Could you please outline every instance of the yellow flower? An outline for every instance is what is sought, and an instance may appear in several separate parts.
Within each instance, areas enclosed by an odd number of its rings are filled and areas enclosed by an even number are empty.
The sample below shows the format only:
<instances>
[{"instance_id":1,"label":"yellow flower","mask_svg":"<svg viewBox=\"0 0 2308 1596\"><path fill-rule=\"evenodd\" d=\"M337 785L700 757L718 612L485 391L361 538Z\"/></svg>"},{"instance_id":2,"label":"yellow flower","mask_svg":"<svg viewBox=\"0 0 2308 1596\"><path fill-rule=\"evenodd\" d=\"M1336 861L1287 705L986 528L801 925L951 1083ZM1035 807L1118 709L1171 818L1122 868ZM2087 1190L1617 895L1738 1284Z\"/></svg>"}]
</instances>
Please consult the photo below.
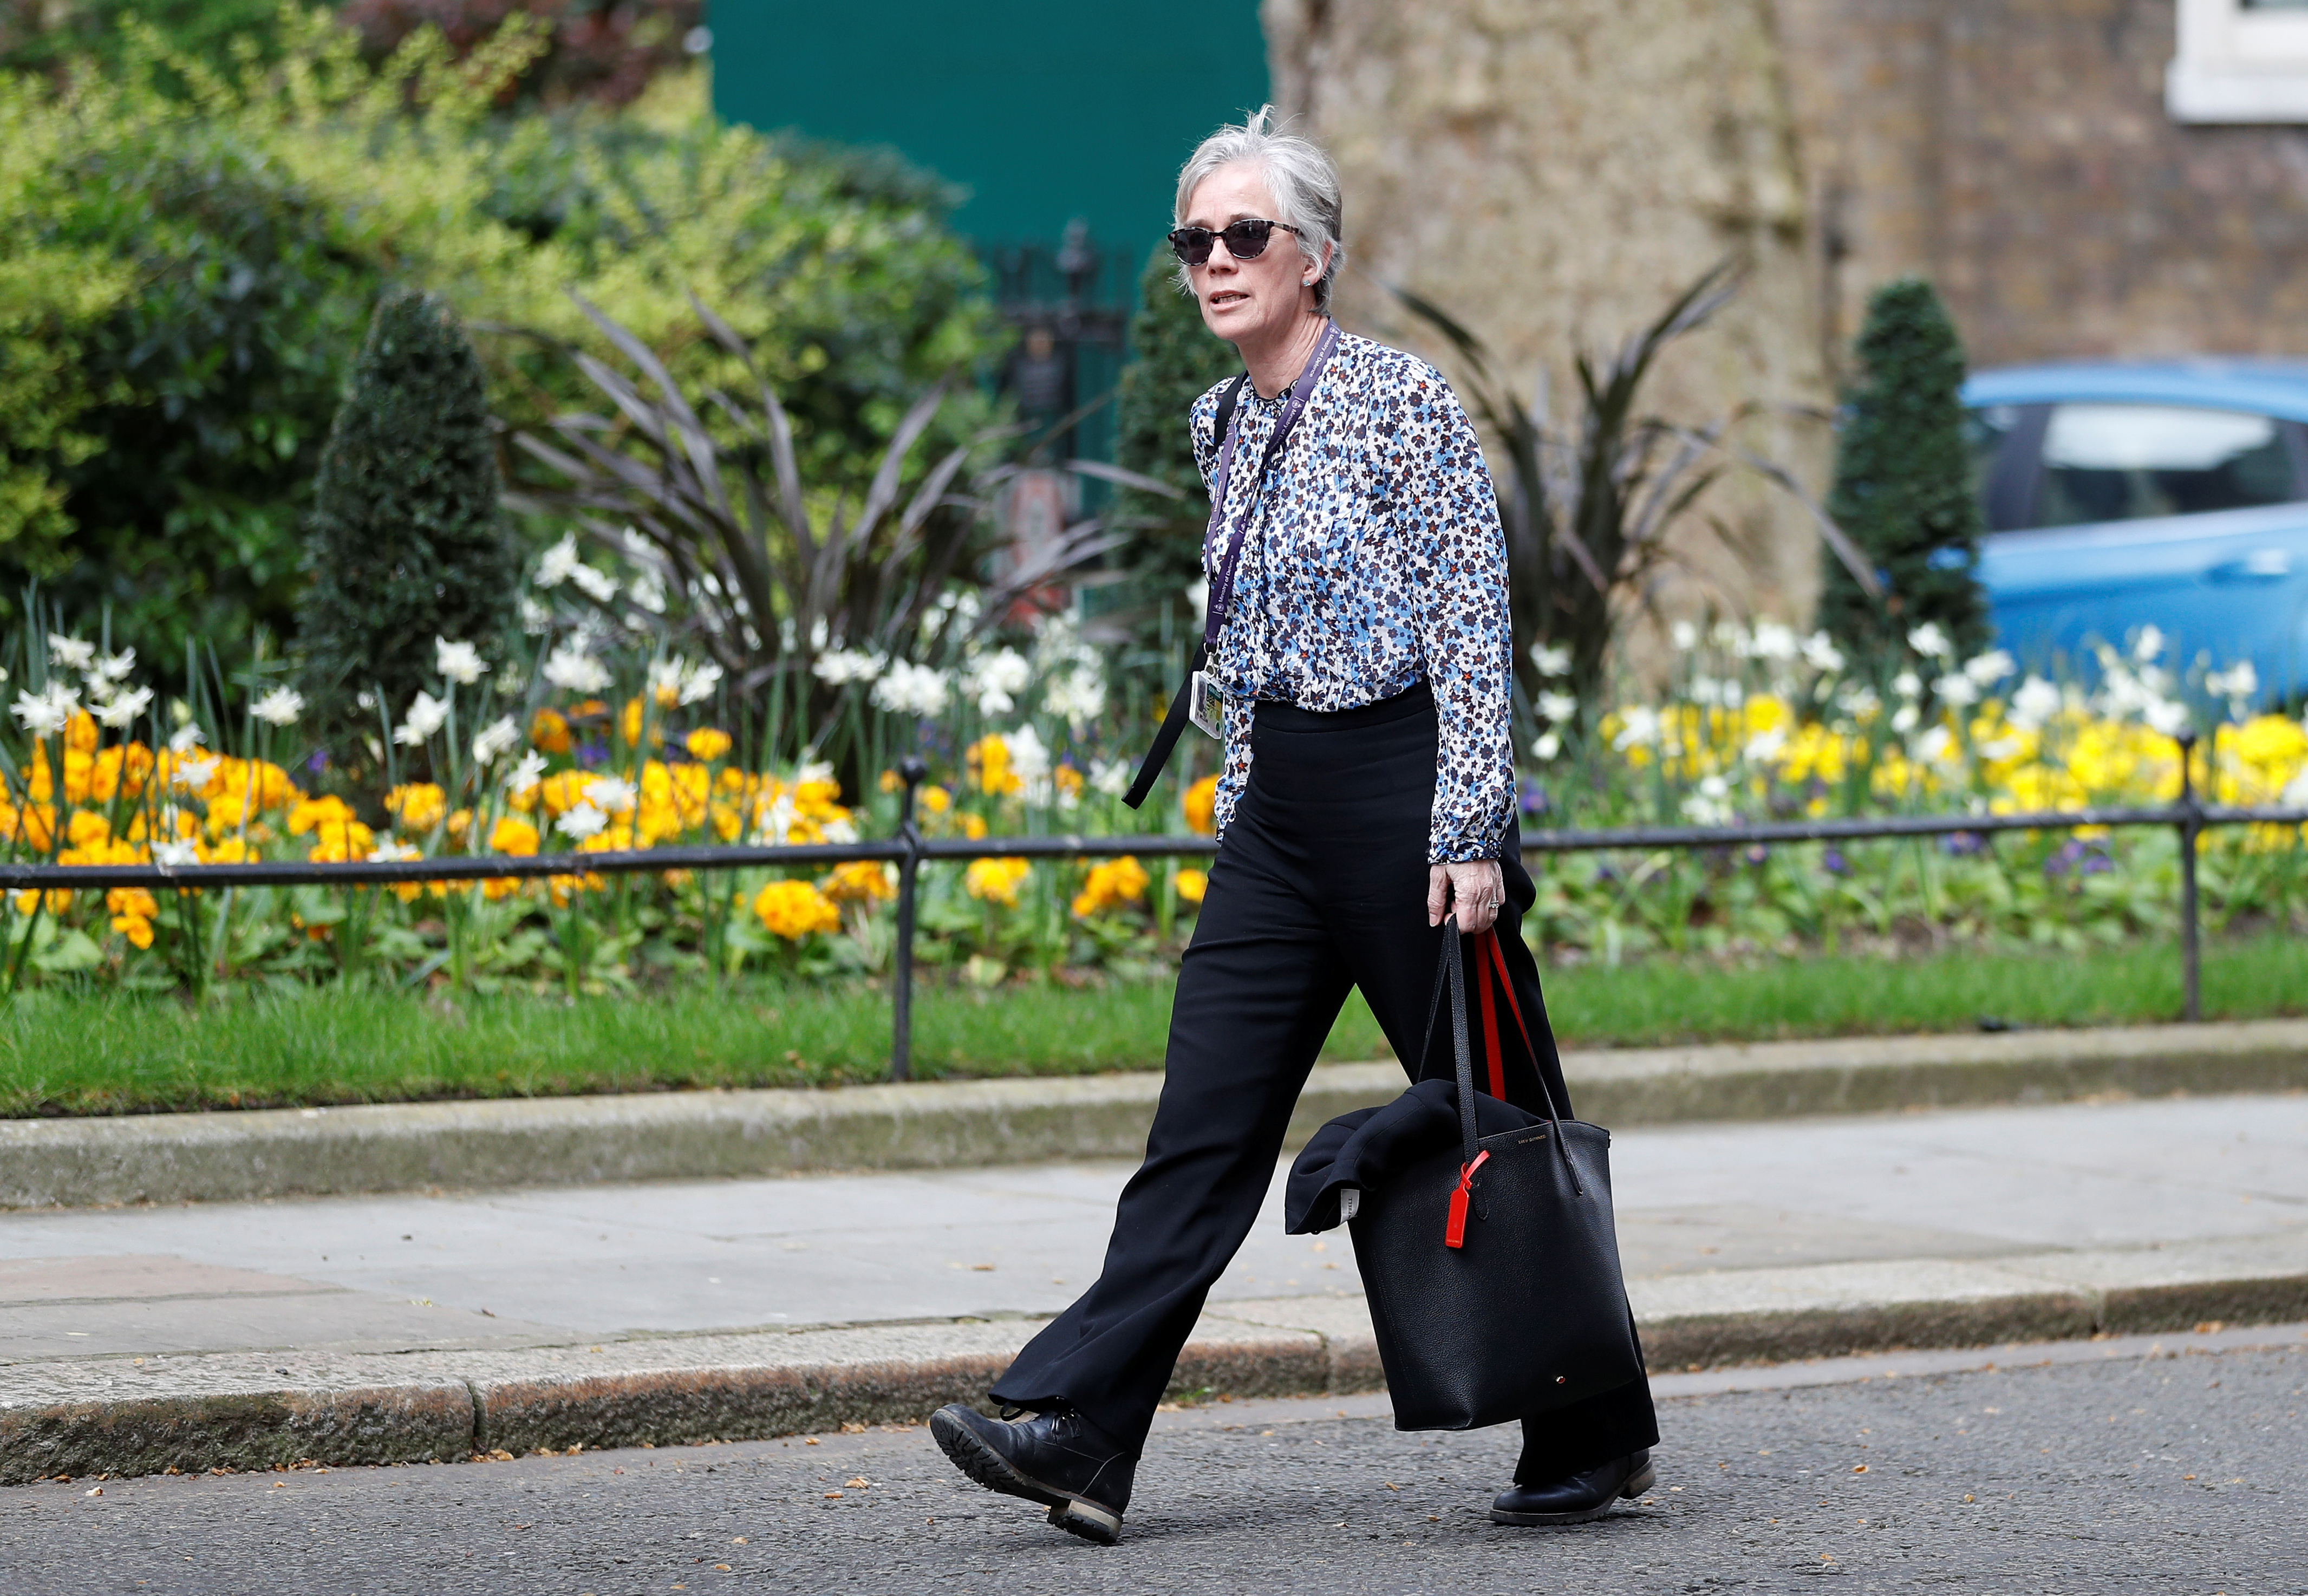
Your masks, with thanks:
<instances>
[{"instance_id":1,"label":"yellow flower","mask_svg":"<svg viewBox=\"0 0 2308 1596\"><path fill-rule=\"evenodd\" d=\"M665 740L662 718L646 716L642 699L637 696L628 701L621 717L621 730L624 745L629 748L638 746L641 741L645 718L649 725L649 737L651 746L661 746Z\"/></svg>"},{"instance_id":2,"label":"yellow flower","mask_svg":"<svg viewBox=\"0 0 2308 1596\"><path fill-rule=\"evenodd\" d=\"M964 836L970 840L981 840L988 834L987 824L982 816L972 813L961 815L961 826Z\"/></svg>"},{"instance_id":3,"label":"yellow flower","mask_svg":"<svg viewBox=\"0 0 2308 1596\"><path fill-rule=\"evenodd\" d=\"M81 710L72 715L64 732L67 749L91 755L98 748L101 734L93 717L87 710Z\"/></svg>"},{"instance_id":4,"label":"yellow flower","mask_svg":"<svg viewBox=\"0 0 2308 1596\"><path fill-rule=\"evenodd\" d=\"M399 785L389 791L384 799L384 807L397 817L403 832L429 833L441 820L446 809L446 796L442 787L430 783Z\"/></svg>"},{"instance_id":5,"label":"yellow flower","mask_svg":"<svg viewBox=\"0 0 2308 1596\"><path fill-rule=\"evenodd\" d=\"M89 810L73 812L67 823L66 834L70 845L76 849L84 849L92 844L109 841L111 834L110 825L103 815Z\"/></svg>"},{"instance_id":6,"label":"yellow flower","mask_svg":"<svg viewBox=\"0 0 2308 1596\"><path fill-rule=\"evenodd\" d=\"M895 867L879 861L859 860L842 864L819 884L827 896L838 902L870 902L896 897Z\"/></svg>"},{"instance_id":7,"label":"yellow flower","mask_svg":"<svg viewBox=\"0 0 2308 1596\"><path fill-rule=\"evenodd\" d=\"M1072 913L1078 918L1087 918L1104 910L1141 899L1150 878L1134 857L1127 856L1092 867L1083 889L1072 901Z\"/></svg>"},{"instance_id":8,"label":"yellow flower","mask_svg":"<svg viewBox=\"0 0 2308 1596\"><path fill-rule=\"evenodd\" d=\"M584 800L586 789L594 778L589 772L570 769L547 777L539 784L538 794L548 815L556 817Z\"/></svg>"},{"instance_id":9,"label":"yellow flower","mask_svg":"<svg viewBox=\"0 0 2308 1596\"><path fill-rule=\"evenodd\" d=\"M685 741L685 748L694 759L705 762L716 761L728 754L734 742L728 733L714 728L700 728L690 732Z\"/></svg>"},{"instance_id":10,"label":"yellow flower","mask_svg":"<svg viewBox=\"0 0 2308 1596\"><path fill-rule=\"evenodd\" d=\"M159 907L154 896L144 888L114 888L106 894L106 910L110 914L140 917L148 919L158 917Z\"/></svg>"},{"instance_id":11,"label":"yellow flower","mask_svg":"<svg viewBox=\"0 0 2308 1596\"><path fill-rule=\"evenodd\" d=\"M1187 902L1199 905L1203 902L1208 888L1208 876L1205 871L1194 868L1185 868L1179 871L1175 880L1175 889L1179 898Z\"/></svg>"},{"instance_id":12,"label":"yellow flower","mask_svg":"<svg viewBox=\"0 0 2308 1596\"><path fill-rule=\"evenodd\" d=\"M1012 761L1006 740L1000 734L989 733L969 746L966 754L967 763L975 773L980 789L998 796L1022 791L1023 781L1012 768Z\"/></svg>"},{"instance_id":13,"label":"yellow flower","mask_svg":"<svg viewBox=\"0 0 2308 1596\"><path fill-rule=\"evenodd\" d=\"M148 950L151 945L155 936L150 918L139 915L116 915L110 919L112 928L125 935L131 944L140 950Z\"/></svg>"},{"instance_id":14,"label":"yellow flower","mask_svg":"<svg viewBox=\"0 0 2308 1596\"><path fill-rule=\"evenodd\" d=\"M834 902L807 882L782 880L769 883L754 900L753 911L771 933L795 943L814 933L837 931L840 927L840 912Z\"/></svg>"},{"instance_id":15,"label":"yellow flower","mask_svg":"<svg viewBox=\"0 0 2308 1596\"><path fill-rule=\"evenodd\" d=\"M538 853L540 843L540 834L537 828L525 820L506 815L497 821L490 832L488 850L496 853L521 857L533 857Z\"/></svg>"},{"instance_id":16,"label":"yellow flower","mask_svg":"<svg viewBox=\"0 0 2308 1596\"><path fill-rule=\"evenodd\" d=\"M534 716L530 733L530 740L535 748L548 755L564 755L571 752L573 741L568 721L560 712L548 708L540 708Z\"/></svg>"},{"instance_id":17,"label":"yellow flower","mask_svg":"<svg viewBox=\"0 0 2308 1596\"><path fill-rule=\"evenodd\" d=\"M1214 834L1215 798L1219 778L1213 775L1202 779L1189 788L1184 798L1184 816L1191 828L1204 834Z\"/></svg>"},{"instance_id":18,"label":"yellow flower","mask_svg":"<svg viewBox=\"0 0 2308 1596\"><path fill-rule=\"evenodd\" d=\"M933 784L922 787L917 796L922 811L931 815L943 815L952 806L952 794L945 787Z\"/></svg>"},{"instance_id":19,"label":"yellow flower","mask_svg":"<svg viewBox=\"0 0 2308 1596\"><path fill-rule=\"evenodd\" d=\"M989 902L1014 908L1021 887L1031 875L1032 867L1025 858L982 858L971 862L965 875L965 887L969 895Z\"/></svg>"},{"instance_id":20,"label":"yellow flower","mask_svg":"<svg viewBox=\"0 0 2308 1596\"><path fill-rule=\"evenodd\" d=\"M357 821L357 815L341 798L332 796L299 802L291 809L287 824L289 834L301 836L328 824Z\"/></svg>"}]
</instances>

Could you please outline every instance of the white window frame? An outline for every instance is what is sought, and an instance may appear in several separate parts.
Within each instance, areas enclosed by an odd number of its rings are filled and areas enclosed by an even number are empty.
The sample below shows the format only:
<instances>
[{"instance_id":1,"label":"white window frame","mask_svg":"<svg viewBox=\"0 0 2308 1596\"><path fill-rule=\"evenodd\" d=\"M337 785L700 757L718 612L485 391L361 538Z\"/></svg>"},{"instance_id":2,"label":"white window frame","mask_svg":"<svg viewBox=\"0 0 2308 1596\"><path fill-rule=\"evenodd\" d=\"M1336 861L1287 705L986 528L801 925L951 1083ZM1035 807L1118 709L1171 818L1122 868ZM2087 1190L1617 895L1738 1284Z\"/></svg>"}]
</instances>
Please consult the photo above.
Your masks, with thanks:
<instances>
[{"instance_id":1,"label":"white window frame","mask_svg":"<svg viewBox=\"0 0 2308 1596\"><path fill-rule=\"evenodd\" d=\"M2166 93L2168 114L2182 123L2308 123L2308 9L2250 9L2239 0L2178 0L2178 53L2167 69Z\"/></svg>"}]
</instances>

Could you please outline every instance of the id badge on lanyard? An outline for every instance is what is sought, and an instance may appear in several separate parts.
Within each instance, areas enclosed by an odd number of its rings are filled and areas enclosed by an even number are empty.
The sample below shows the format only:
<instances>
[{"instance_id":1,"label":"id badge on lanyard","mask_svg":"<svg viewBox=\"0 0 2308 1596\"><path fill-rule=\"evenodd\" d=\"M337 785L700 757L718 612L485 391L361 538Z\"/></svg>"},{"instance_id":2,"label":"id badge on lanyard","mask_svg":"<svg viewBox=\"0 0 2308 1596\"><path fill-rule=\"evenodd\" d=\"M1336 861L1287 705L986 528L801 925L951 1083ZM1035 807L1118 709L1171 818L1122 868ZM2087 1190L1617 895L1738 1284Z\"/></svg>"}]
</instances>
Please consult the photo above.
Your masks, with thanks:
<instances>
[{"instance_id":1,"label":"id badge on lanyard","mask_svg":"<svg viewBox=\"0 0 2308 1596\"><path fill-rule=\"evenodd\" d=\"M1249 526L1257 513L1256 496L1268 470L1309 403L1319 375L1339 341L1337 324L1328 324L1300 376L1249 481L1248 498L1236 528L1212 574L1202 657L1213 653L1231 608L1236 574ZM1209 736L1224 740L1224 700L1207 669L1196 669L1190 677L1187 709L1192 723ZM1239 423L1238 415L1229 420L1214 484L1212 516L1206 539L1214 547L1223 529Z\"/></svg>"}]
</instances>

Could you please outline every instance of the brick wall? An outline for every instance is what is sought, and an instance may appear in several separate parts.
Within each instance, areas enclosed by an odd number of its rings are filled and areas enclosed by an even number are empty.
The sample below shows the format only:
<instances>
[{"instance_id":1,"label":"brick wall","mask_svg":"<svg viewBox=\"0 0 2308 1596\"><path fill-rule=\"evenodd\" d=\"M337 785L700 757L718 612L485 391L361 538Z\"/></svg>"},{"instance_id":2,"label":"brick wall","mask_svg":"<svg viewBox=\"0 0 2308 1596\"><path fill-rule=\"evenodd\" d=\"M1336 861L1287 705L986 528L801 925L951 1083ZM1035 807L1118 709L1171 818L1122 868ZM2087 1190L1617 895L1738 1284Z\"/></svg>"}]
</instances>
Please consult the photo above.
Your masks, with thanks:
<instances>
[{"instance_id":1,"label":"brick wall","mask_svg":"<svg viewBox=\"0 0 2308 1596\"><path fill-rule=\"evenodd\" d=\"M2175 49L2174 0L1777 0L1783 58L1803 151L1822 341L1838 365L1872 285L1907 270L1928 272L1946 293L1976 366L2052 358L2226 352L2308 354L2308 128L2175 125L2163 108L2163 74Z\"/></svg>"}]
</instances>

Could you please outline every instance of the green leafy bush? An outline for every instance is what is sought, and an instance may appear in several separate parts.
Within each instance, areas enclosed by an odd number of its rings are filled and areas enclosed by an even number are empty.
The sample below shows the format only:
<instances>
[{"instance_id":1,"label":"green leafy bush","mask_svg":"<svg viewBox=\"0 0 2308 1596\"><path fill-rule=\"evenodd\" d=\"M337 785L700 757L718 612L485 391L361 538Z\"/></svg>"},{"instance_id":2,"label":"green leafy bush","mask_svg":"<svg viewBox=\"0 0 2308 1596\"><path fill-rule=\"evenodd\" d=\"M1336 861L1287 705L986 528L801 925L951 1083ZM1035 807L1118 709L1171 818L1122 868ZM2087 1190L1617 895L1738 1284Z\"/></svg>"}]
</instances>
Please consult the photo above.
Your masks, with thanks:
<instances>
[{"instance_id":1,"label":"green leafy bush","mask_svg":"<svg viewBox=\"0 0 2308 1596\"><path fill-rule=\"evenodd\" d=\"M1241 360L1232 346L1214 337L1204 324L1195 298L1176 287L1176 259L1165 243L1150 255L1140 280L1140 306L1130 324L1133 358L1122 374L1116 397L1116 463L1171 486L1187 496L1176 501L1137 491L1118 496L1117 514L1138 524L1133 563L1149 592L1172 593L1197 580L1210 505L1190 445L1186 419L1193 401L1210 386L1241 372Z\"/></svg>"},{"instance_id":2,"label":"green leafy bush","mask_svg":"<svg viewBox=\"0 0 2308 1596\"><path fill-rule=\"evenodd\" d=\"M205 636L231 667L262 627L294 631L300 534L318 454L370 309L388 285L442 291L478 333L493 410L511 427L538 426L585 397L557 343L599 343L568 294L573 288L633 330L682 378L707 387L740 381L743 367L702 334L689 295L717 306L788 400L802 454L819 480L858 488L915 393L942 373L989 361L1003 339L973 259L916 185L862 182L857 167L808 156L712 117L699 73L666 75L629 109L504 116L495 100L544 47L534 29L509 24L460 61L437 34L418 33L377 71L327 13L284 12L277 26L278 59L223 79L148 36L129 36L116 64L77 67L68 93L42 75L0 73L0 613L31 575L49 579L75 614L112 607L114 636L159 663L181 660L185 636ZM935 441L950 443L981 426L987 402L971 393L950 406Z\"/></svg>"},{"instance_id":3,"label":"green leafy bush","mask_svg":"<svg viewBox=\"0 0 2308 1596\"><path fill-rule=\"evenodd\" d=\"M1863 373L1847 396L1837 443L1835 485L1827 508L1882 578L1890 596L1881 601L1864 593L1851 574L1830 564L1820 621L1855 658L1887 676L1907 657L1908 634L1927 623L1937 625L1956 659L1968 659L1985 649L1992 633L1984 595L1975 576L1981 528L1959 394L1967 363L1959 337L1934 289L1922 277L1905 277L1875 290L1856 347Z\"/></svg>"},{"instance_id":4,"label":"green leafy bush","mask_svg":"<svg viewBox=\"0 0 2308 1596\"><path fill-rule=\"evenodd\" d=\"M382 300L322 461L309 546L313 581L303 607L300 632L314 719L324 730L351 724L351 699L374 686L395 712L433 678L435 638L471 643L488 655L505 629L520 575L520 556L503 522L485 382L470 344L450 307L436 296L397 289Z\"/></svg>"}]
</instances>

